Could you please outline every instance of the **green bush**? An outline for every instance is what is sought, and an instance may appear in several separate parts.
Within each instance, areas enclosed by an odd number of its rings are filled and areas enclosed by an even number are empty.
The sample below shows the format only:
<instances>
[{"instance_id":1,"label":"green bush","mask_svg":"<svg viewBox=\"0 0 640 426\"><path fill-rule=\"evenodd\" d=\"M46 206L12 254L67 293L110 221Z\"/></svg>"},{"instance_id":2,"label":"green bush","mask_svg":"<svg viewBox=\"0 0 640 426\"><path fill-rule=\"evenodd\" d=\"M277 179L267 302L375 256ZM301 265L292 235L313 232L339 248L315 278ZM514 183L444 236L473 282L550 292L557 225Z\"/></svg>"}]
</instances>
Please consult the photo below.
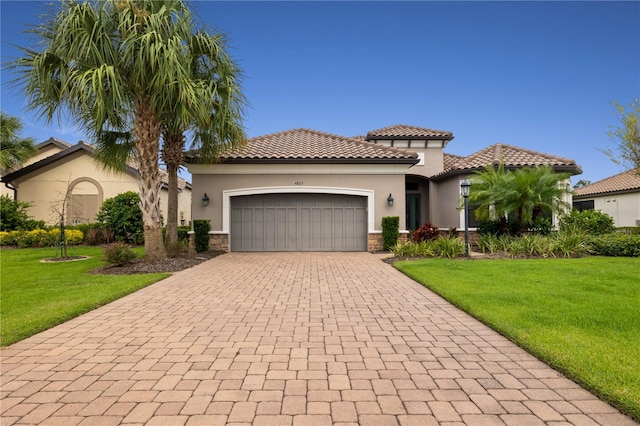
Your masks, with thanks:
<instances>
[{"instance_id":1,"label":"green bush","mask_svg":"<svg viewBox=\"0 0 640 426\"><path fill-rule=\"evenodd\" d=\"M431 240L427 241L423 241L418 243L410 241L402 243L398 243L392 250L395 257L404 258L427 257L435 257L436 255L435 242Z\"/></svg>"},{"instance_id":2,"label":"green bush","mask_svg":"<svg viewBox=\"0 0 640 426\"><path fill-rule=\"evenodd\" d=\"M104 201L97 216L98 223L104 228L109 228L113 234L114 239L136 245L144 244L144 229L142 215L139 206L140 199L137 193L129 191L108 199Z\"/></svg>"},{"instance_id":3,"label":"green bush","mask_svg":"<svg viewBox=\"0 0 640 426\"><path fill-rule=\"evenodd\" d=\"M440 237L434 241L436 253L440 257L452 258L462 256L465 252L465 245L463 241L456 237Z\"/></svg>"},{"instance_id":4,"label":"green bush","mask_svg":"<svg viewBox=\"0 0 640 426\"><path fill-rule=\"evenodd\" d=\"M498 236L503 235L515 235L516 229L516 223L512 221L510 223L505 219L499 219L501 220L482 221L478 224L477 231L478 235L485 235L485 234Z\"/></svg>"},{"instance_id":5,"label":"green bush","mask_svg":"<svg viewBox=\"0 0 640 426\"><path fill-rule=\"evenodd\" d=\"M210 220L193 220L194 227L195 247L196 252L204 252L209 250L209 242Z\"/></svg>"},{"instance_id":6,"label":"green bush","mask_svg":"<svg viewBox=\"0 0 640 426\"><path fill-rule=\"evenodd\" d=\"M388 216L382 218L382 230L383 246L383 250L391 250L397 243L399 235L399 216Z\"/></svg>"},{"instance_id":7,"label":"green bush","mask_svg":"<svg viewBox=\"0 0 640 426\"><path fill-rule=\"evenodd\" d=\"M136 257L136 255L131 248L122 242L118 242L113 244L105 249L105 257L106 261L113 265L120 266L125 266L131 264Z\"/></svg>"},{"instance_id":8,"label":"green bush","mask_svg":"<svg viewBox=\"0 0 640 426\"><path fill-rule=\"evenodd\" d=\"M589 239L589 242L591 246L592 254L608 256L640 257L640 235L611 233L606 235L594 236Z\"/></svg>"},{"instance_id":9,"label":"green bush","mask_svg":"<svg viewBox=\"0 0 640 426\"><path fill-rule=\"evenodd\" d=\"M0 198L0 231L9 231L21 229L34 229L24 225L26 225L30 222L30 218L27 212L28 208L32 205L29 203L15 200L7 195L2 195Z\"/></svg>"},{"instance_id":10,"label":"green bush","mask_svg":"<svg viewBox=\"0 0 640 426\"><path fill-rule=\"evenodd\" d=\"M607 214L597 210L583 210L585 211L572 210L569 214L562 217L560 221L560 228L561 230L569 226L574 225L592 235L601 235L613 232L615 228L613 218Z\"/></svg>"}]
</instances>

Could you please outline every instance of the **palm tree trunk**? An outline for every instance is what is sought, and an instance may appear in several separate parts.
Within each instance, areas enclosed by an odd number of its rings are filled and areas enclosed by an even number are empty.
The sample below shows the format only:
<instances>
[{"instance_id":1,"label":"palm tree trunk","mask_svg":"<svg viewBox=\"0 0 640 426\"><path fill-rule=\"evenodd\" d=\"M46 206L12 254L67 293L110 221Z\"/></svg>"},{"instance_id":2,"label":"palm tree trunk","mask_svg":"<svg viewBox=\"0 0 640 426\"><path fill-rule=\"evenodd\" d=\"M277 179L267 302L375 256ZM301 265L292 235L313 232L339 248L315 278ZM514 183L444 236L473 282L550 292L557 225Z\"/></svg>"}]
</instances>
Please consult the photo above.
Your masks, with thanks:
<instances>
[{"instance_id":1,"label":"palm tree trunk","mask_svg":"<svg viewBox=\"0 0 640 426\"><path fill-rule=\"evenodd\" d=\"M160 124L148 103L139 100L136 104L136 113L134 125L136 149L140 177L139 182L140 207L143 217L145 244L145 261L152 261L166 258L166 252L163 242L159 207L161 182L158 163L159 153Z\"/></svg>"},{"instance_id":2,"label":"palm tree trunk","mask_svg":"<svg viewBox=\"0 0 640 426\"><path fill-rule=\"evenodd\" d=\"M183 158L183 153L185 142L183 133L173 134L169 132L165 132L163 136L163 145L162 156L167 168L168 176L168 191L167 220L165 242L167 247L178 242L178 238L177 226L178 222L178 170Z\"/></svg>"}]
</instances>

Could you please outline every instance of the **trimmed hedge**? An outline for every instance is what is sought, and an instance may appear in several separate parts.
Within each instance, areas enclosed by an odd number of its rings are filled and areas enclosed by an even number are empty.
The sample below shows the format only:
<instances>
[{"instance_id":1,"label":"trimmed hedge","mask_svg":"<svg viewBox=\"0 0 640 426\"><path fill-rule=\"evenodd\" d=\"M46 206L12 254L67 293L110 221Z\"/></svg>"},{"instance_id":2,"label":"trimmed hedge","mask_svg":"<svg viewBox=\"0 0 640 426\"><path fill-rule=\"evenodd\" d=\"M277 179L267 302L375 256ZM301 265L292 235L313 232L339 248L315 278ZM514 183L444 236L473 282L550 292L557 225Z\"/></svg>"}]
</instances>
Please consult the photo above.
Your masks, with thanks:
<instances>
[{"instance_id":1,"label":"trimmed hedge","mask_svg":"<svg viewBox=\"0 0 640 426\"><path fill-rule=\"evenodd\" d=\"M399 216L388 216L382 218L382 224L383 250L389 250L393 249L396 245L398 241L399 235Z\"/></svg>"},{"instance_id":2,"label":"trimmed hedge","mask_svg":"<svg viewBox=\"0 0 640 426\"><path fill-rule=\"evenodd\" d=\"M0 245L14 245L21 248L42 247L52 247L59 244L60 236L60 228L54 228L50 230L38 229L30 231L19 230L7 232L0 232ZM84 237L82 231L71 229L65 229L65 235L68 245L77 245L82 243Z\"/></svg>"},{"instance_id":3,"label":"trimmed hedge","mask_svg":"<svg viewBox=\"0 0 640 426\"><path fill-rule=\"evenodd\" d=\"M210 220L193 220L194 228L195 248L196 252L204 252L209 250L209 236L208 232L211 230L210 224Z\"/></svg>"},{"instance_id":4,"label":"trimmed hedge","mask_svg":"<svg viewBox=\"0 0 640 426\"><path fill-rule=\"evenodd\" d=\"M611 234L596 236L589 239L592 254L606 256L640 257L640 235L636 234L623 234L613 233Z\"/></svg>"}]
</instances>

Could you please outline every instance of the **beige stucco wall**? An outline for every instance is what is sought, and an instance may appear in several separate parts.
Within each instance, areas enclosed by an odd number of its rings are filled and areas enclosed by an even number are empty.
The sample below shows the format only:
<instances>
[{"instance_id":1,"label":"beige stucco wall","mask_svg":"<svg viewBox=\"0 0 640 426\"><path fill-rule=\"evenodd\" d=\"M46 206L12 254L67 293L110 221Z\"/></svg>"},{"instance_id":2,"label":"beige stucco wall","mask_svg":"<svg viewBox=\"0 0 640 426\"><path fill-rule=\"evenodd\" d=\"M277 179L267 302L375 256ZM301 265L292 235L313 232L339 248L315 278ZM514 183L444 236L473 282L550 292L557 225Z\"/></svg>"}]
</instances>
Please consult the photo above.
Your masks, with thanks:
<instances>
[{"instance_id":1,"label":"beige stucco wall","mask_svg":"<svg viewBox=\"0 0 640 426\"><path fill-rule=\"evenodd\" d=\"M639 226L637 221L640 221L640 192L634 193L628 193L602 196L598 197L590 197L580 198L580 201L594 200L594 209L610 215L614 220L615 227Z\"/></svg>"},{"instance_id":2,"label":"beige stucco wall","mask_svg":"<svg viewBox=\"0 0 640 426\"><path fill-rule=\"evenodd\" d=\"M18 192L18 200L32 203L29 213L35 220L43 220L48 224L53 224L59 222L59 216L54 209L59 205L69 185L75 183L73 194L97 194L99 206L106 199L128 191L138 192L138 185L134 176L128 173L118 174L103 170L101 166L96 164L92 156L86 151L78 151L53 164L41 168L34 172L24 176L14 182ZM179 196L179 211L178 215L179 219L181 210L184 215L186 225L190 219L191 198L189 189L185 189ZM166 219L167 193L166 189L161 191L160 198L162 215Z\"/></svg>"},{"instance_id":3,"label":"beige stucco wall","mask_svg":"<svg viewBox=\"0 0 640 426\"><path fill-rule=\"evenodd\" d=\"M346 165L342 167L334 165L192 165L188 166L193 178L193 200L192 205L193 219L210 219L213 232L223 232L223 218L228 205L223 205L223 192L233 190L265 190L271 192L318 192L325 188L327 193L342 191L368 191L373 193L373 212L368 212L372 217L373 224L369 228L369 232L380 232L382 216L398 216L400 220L400 229L405 230L405 214L404 175L408 166L394 165L373 166L369 165ZM202 197L206 191L211 203L206 207L202 206ZM390 193L394 199L394 204L391 208L386 201Z\"/></svg>"},{"instance_id":4,"label":"beige stucco wall","mask_svg":"<svg viewBox=\"0 0 640 426\"><path fill-rule=\"evenodd\" d=\"M445 180L435 183L431 181L430 192L430 196L431 218L432 224L444 230L454 227L460 229L464 229L464 223L460 218L461 205L460 200L460 181L464 179L464 176L455 176Z\"/></svg>"}]
</instances>

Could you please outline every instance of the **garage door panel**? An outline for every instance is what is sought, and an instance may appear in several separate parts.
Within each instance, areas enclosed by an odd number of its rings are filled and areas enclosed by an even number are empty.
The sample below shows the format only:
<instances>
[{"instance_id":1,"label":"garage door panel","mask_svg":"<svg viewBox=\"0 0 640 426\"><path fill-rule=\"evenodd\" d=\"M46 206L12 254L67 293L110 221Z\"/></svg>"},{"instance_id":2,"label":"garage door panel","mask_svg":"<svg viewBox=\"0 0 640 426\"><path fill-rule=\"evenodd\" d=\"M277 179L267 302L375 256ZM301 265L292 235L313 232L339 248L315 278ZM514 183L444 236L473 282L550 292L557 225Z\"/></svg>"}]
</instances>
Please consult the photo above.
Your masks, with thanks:
<instances>
[{"instance_id":1,"label":"garage door panel","mask_svg":"<svg viewBox=\"0 0 640 426\"><path fill-rule=\"evenodd\" d=\"M263 194L247 196L233 197L231 201L231 250L238 251L365 251L367 239L366 197L329 194Z\"/></svg>"}]
</instances>

